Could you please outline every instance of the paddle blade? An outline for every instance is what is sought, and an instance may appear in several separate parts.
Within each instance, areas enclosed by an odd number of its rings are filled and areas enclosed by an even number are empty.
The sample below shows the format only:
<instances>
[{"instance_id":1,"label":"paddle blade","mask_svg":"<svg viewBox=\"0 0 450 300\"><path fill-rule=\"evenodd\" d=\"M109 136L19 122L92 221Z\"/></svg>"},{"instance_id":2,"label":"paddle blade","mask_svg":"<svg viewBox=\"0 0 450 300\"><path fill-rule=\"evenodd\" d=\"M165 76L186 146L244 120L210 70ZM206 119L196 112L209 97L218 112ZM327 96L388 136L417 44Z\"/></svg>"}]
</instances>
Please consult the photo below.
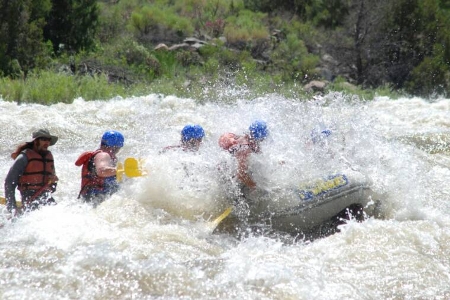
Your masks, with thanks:
<instances>
[{"instance_id":1,"label":"paddle blade","mask_svg":"<svg viewBox=\"0 0 450 300\"><path fill-rule=\"evenodd\" d=\"M6 205L6 198L0 196L0 205ZM16 204L18 208L21 208L22 206L22 202L20 201L16 201Z\"/></svg>"},{"instance_id":2,"label":"paddle blade","mask_svg":"<svg viewBox=\"0 0 450 300\"><path fill-rule=\"evenodd\" d=\"M130 158L125 159L124 164L125 175L128 177L136 177L145 176L147 175L147 171L140 168L140 165L137 159L133 158L130 157Z\"/></svg>"},{"instance_id":3,"label":"paddle blade","mask_svg":"<svg viewBox=\"0 0 450 300\"><path fill-rule=\"evenodd\" d=\"M233 208L233 206L230 206L218 217L213 221L209 223L209 227L213 230L232 212Z\"/></svg>"}]
</instances>

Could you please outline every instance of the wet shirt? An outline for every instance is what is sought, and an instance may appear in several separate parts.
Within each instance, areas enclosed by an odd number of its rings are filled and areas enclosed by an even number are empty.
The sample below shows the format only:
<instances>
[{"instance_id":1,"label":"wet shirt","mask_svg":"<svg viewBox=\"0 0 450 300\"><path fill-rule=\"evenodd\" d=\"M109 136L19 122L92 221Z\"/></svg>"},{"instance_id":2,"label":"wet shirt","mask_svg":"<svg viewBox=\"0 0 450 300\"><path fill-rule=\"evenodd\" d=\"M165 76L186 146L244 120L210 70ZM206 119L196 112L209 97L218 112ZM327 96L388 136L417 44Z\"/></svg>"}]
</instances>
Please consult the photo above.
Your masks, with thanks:
<instances>
[{"instance_id":1,"label":"wet shirt","mask_svg":"<svg viewBox=\"0 0 450 300\"><path fill-rule=\"evenodd\" d=\"M28 160L26 155L21 152L15 160L8 173L6 177L4 186L5 190L5 196L8 210L15 209L16 207L15 191L17 187L19 182L19 178L24 172L28 163Z\"/></svg>"}]
</instances>

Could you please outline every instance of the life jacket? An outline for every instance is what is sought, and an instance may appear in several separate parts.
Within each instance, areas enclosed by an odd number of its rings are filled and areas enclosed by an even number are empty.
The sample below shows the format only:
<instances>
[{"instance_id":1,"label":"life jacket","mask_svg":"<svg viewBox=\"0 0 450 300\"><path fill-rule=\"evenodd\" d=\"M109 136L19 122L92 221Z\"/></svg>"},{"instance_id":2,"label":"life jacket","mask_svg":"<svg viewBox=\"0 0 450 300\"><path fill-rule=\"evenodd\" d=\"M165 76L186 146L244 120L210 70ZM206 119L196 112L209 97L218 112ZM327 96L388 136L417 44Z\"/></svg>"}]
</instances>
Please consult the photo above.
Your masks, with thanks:
<instances>
[{"instance_id":1,"label":"life jacket","mask_svg":"<svg viewBox=\"0 0 450 300\"><path fill-rule=\"evenodd\" d=\"M84 196L93 192L98 193L107 193L105 186L105 180L111 181L110 177L101 177L97 175L95 171L94 160L95 155L103 151L99 149L94 151L88 151L81 154L74 164L77 166L82 166L81 175L81 189L78 197Z\"/></svg>"},{"instance_id":2,"label":"life jacket","mask_svg":"<svg viewBox=\"0 0 450 300\"><path fill-rule=\"evenodd\" d=\"M23 174L20 176L18 186L19 191L35 190L39 190L44 186L48 184L50 178L55 177L55 172L54 161L52 153L49 151L44 155L42 155L32 149L27 149L21 152L27 157L28 163Z\"/></svg>"},{"instance_id":3,"label":"life jacket","mask_svg":"<svg viewBox=\"0 0 450 300\"><path fill-rule=\"evenodd\" d=\"M253 152L258 152L258 149L256 144L252 143L250 143L246 137L247 136L240 136L233 133L226 133L221 135L218 142L220 147L225 150L226 150L232 154L235 154L237 151L245 149L249 149Z\"/></svg>"}]
</instances>

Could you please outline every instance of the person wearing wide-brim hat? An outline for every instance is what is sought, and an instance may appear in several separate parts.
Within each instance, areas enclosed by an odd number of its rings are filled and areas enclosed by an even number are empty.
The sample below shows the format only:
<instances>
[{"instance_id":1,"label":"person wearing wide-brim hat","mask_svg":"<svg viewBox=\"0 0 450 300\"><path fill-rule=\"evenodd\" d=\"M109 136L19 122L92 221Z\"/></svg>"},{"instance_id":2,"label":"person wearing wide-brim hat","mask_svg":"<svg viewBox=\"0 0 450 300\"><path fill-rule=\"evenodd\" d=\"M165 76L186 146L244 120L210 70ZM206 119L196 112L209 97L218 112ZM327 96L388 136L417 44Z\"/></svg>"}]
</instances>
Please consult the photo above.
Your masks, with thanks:
<instances>
[{"instance_id":1,"label":"person wearing wide-brim hat","mask_svg":"<svg viewBox=\"0 0 450 300\"><path fill-rule=\"evenodd\" d=\"M19 145L11 155L14 161L5 179L5 194L7 210L15 216L22 212L36 209L43 205L56 204L51 194L55 191L58 179L56 175L53 154L47 149L58 141L58 137L53 135L46 129L40 129L32 132L32 140ZM15 197L15 192L16 188L19 190L22 198L22 209L18 209L17 203Z\"/></svg>"},{"instance_id":2,"label":"person wearing wide-brim hat","mask_svg":"<svg viewBox=\"0 0 450 300\"><path fill-rule=\"evenodd\" d=\"M40 129L37 131L33 132L32 136L33 140L33 141L40 138L45 138L50 139L50 146L54 146L58 139L58 137L50 134L48 130L44 129Z\"/></svg>"}]
</instances>

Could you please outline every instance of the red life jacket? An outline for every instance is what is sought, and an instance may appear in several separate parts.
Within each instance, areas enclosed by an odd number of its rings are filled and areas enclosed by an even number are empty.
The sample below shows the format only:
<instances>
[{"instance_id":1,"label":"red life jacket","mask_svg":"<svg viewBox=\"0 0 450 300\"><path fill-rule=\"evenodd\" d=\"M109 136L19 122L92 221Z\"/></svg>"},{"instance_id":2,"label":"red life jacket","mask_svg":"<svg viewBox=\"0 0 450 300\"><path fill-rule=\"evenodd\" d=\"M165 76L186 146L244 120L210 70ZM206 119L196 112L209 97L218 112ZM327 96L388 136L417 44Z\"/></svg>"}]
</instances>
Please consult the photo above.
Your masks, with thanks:
<instances>
[{"instance_id":1,"label":"red life jacket","mask_svg":"<svg viewBox=\"0 0 450 300\"><path fill-rule=\"evenodd\" d=\"M92 189L103 190L105 178L100 177L96 174L94 164L94 156L103 151L99 149L95 151L88 151L81 154L74 164L77 166L82 166L81 175L82 179L81 180L81 186L80 195L86 195L89 190Z\"/></svg>"},{"instance_id":2,"label":"red life jacket","mask_svg":"<svg viewBox=\"0 0 450 300\"><path fill-rule=\"evenodd\" d=\"M32 190L39 190L44 186L48 184L50 178L55 177L55 172L54 161L52 153L49 150L44 156L40 154L32 149L26 149L21 153L25 154L28 160L28 163L23 174L20 176L18 186L19 191Z\"/></svg>"}]
</instances>

